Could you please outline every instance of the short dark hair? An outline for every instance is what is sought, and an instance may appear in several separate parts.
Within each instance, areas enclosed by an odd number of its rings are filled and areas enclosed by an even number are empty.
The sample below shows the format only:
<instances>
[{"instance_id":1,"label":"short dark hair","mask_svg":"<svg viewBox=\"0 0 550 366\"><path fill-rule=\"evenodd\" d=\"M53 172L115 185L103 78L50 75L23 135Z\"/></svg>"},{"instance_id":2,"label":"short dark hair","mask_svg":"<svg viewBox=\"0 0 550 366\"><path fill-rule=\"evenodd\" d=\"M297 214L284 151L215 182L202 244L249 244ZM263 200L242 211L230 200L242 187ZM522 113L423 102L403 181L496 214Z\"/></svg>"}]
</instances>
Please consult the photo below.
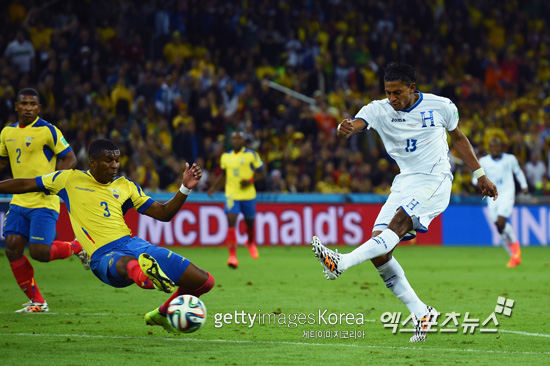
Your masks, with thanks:
<instances>
[{"instance_id":1,"label":"short dark hair","mask_svg":"<svg viewBox=\"0 0 550 366\"><path fill-rule=\"evenodd\" d=\"M22 95L30 96L34 96L37 98L39 105L40 103L40 96L37 90L32 88L25 88L21 90L20 90L17 95L16 98L16 102L19 102L21 94Z\"/></svg>"},{"instance_id":2,"label":"short dark hair","mask_svg":"<svg viewBox=\"0 0 550 366\"><path fill-rule=\"evenodd\" d=\"M88 149L88 155L90 159L96 159L100 156L102 155L104 150L119 150L118 146L113 142L111 140L105 139L97 139L91 143Z\"/></svg>"},{"instance_id":3,"label":"short dark hair","mask_svg":"<svg viewBox=\"0 0 550 366\"><path fill-rule=\"evenodd\" d=\"M384 81L387 82L396 81L400 81L407 84L416 83L416 72L414 68L410 65L405 63L399 62L393 62L384 67Z\"/></svg>"}]
</instances>

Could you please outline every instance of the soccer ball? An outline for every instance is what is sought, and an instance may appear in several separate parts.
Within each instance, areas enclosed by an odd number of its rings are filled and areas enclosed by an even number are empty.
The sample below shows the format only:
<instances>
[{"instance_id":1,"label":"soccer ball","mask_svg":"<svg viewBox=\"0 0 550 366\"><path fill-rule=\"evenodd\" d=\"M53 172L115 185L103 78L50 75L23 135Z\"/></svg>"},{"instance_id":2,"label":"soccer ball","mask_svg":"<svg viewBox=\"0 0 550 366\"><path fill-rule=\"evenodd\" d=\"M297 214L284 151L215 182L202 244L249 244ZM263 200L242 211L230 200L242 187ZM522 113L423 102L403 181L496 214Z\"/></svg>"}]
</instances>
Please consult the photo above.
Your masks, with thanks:
<instances>
[{"instance_id":1,"label":"soccer ball","mask_svg":"<svg viewBox=\"0 0 550 366\"><path fill-rule=\"evenodd\" d=\"M167 312L167 317L173 328L180 332L187 333L195 332L203 326L206 320L207 313L205 304L198 298L192 295L186 294L187 295L182 295L175 298L169 304Z\"/></svg>"}]
</instances>

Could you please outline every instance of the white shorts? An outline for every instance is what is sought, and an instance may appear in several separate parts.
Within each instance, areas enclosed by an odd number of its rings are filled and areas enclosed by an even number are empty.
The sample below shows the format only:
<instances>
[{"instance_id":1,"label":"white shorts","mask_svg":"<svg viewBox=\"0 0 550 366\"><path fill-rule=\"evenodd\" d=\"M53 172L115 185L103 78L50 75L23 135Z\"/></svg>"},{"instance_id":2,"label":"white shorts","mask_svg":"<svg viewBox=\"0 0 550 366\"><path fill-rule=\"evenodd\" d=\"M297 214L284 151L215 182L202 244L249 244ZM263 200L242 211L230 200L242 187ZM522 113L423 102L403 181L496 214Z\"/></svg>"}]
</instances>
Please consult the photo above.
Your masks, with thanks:
<instances>
[{"instance_id":1,"label":"white shorts","mask_svg":"<svg viewBox=\"0 0 550 366\"><path fill-rule=\"evenodd\" d=\"M501 194L499 191L499 196L496 201L493 201L493 198L486 198L488 208L489 216L492 222L497 222L499 215L508 219L512 214L515 202L515 198L513 194Z\"/></svg>"},{"instance_id":2,"label":"white shorts","mask_svg":"<svg viewBox=\"0 0 550 366\"><path fill-rule=\"evenodd\" d=\"M438 175L414 174L415 175L396 176L391 187L391 192L387 200L383 206L374 224L373 231L381 231L386 228L394 216L397 210L401 207L413 221L413 230L423 233L428 232L428 227L432 220L444 211L448 206L450 200L452 183L452 176L445 174ZM415 237L416 233L410 233L405 235L401 240L409 240Z\"/></svg>"}]
</instances>

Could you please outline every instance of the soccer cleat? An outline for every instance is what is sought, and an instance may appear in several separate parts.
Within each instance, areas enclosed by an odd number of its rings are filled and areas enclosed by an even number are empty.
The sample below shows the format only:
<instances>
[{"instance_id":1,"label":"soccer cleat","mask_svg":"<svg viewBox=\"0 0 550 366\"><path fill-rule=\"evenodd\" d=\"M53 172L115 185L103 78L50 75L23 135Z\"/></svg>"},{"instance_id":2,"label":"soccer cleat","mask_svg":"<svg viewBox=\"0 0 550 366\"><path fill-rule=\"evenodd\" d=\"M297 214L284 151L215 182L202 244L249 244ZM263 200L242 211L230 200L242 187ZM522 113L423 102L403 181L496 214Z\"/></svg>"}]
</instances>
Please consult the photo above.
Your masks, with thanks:
<instances>
[{"instance_id":1,"label":"soccer cleat","mask_svg":"<svg viewBox=\"0 0 550 366\"><path fill-rule=\"evenodd\" d=\"M433 307L427 305L427 312L419 322L417 318L413 313L413 323L415 327L413 337L412 335L409 342L423 342L426 340L426 336L432 325L437 325L436 321L439 314Z\"/></svg>"},{"instance_id":2,"label":"soccer cleat","mask_svg":"<svg viewBox=\"0 0 550 366\"><path fill-rule=\"evenodd\" d=\"M167 332L172 333L180 333L174 328L173 328L168 319L168 318L160 313L158 308L146 314L145 314L144 318L147 325L152 326L160 326L164 328Z\"/></svg>"},{"instance_id":3,"label":"soccer cleat","mask_svg":"<svg viewBox=\"0 0 550 366\"><path fill-rule=\"evenodd\" d=\"M507 267L510 268L516 267L517 265L521 264L521 258L520 256L516 257L517 256L512 256L507 264Z\"/></svg>"},{"instance_id":4,"label":"soccer cleat","mask_svg":"<svg viewBox=\"0 0 550 366\"><path fill-rule=\"evenodd\" d=\"M338 269L338 265L342 255L336 251L329 249L323 245L318 237L314 236L312 239L311 243L313 247L312 249L317 258L320 262L323 268L326 278L330 280L334 280L340 276L344 272Z\"/></svg>"},{"instance_id":5,"label":"soccer cleat","mask_svg":"<svg viewBox=\"0 0 550 366\"><path fill-rule=\"evenodd\" d=\"M507 265L508 268L512 268L520 264L521 264L521 251L520 247L519 242L515 242L515 243L511 245L512 256L509 261Z\"/></svg>"},{"instance_id":6,"label":"soccer cleat","mask_svg":"<svg viewBox=\"0 0 550 366\"><path fill-rule=\"evenodd\" d=\"M86 270L90 270L90 259L87 253L83 248L80 252L76 253L76 254L80 260L84 269Z\"/></svg>"},{"instance_id":7,"label":"soccer cleat","mask_svg":"<svg viewBox=\"0 0 550 366\"><path fill-rule=\"evenodd\" d=\"M248 249L250 256L254 259L258 259L259 257L259 255L256 244L254 242L250 243L249 244L248 239L246 243L245 243Z\"/></svg>"},{"instance_id":8,"label":"soccer cleat","mask_svg":"<svg viewBox=\"0 0 550 366\"><path fill-rule=\"evenodd\" d=\"M49 312L49 308L47 302L41 303L34 302L31 300L28 302L21 305L25 306L21 309L14 312L16 313L34 313Z\"/></svg>"},{"instance_id":9,"label":"soccer cleat","mask_svg":"<svg viewBox=\"0 0 550 366\"><path fill-rule=\"evenodd\" d=\"M158 290L163 291L167 293L171 293L175 291L176 287L175 283L169 278L165 274L160 267L155 259L150 255L146 253L142 253L139 257L138 261L143 272L153 283Z\"/></svg>"},{"instance_id":10,"label":"soccer cleat","mask_svg":"<svg viewBox=\"0 0 550 366\"><path fill-rule=\"evenodd\" d=\"M236 269L238 266L238 261L236 256L234 255L230 255L227 263L230 268Z\"/></svg>"}]
</instances>

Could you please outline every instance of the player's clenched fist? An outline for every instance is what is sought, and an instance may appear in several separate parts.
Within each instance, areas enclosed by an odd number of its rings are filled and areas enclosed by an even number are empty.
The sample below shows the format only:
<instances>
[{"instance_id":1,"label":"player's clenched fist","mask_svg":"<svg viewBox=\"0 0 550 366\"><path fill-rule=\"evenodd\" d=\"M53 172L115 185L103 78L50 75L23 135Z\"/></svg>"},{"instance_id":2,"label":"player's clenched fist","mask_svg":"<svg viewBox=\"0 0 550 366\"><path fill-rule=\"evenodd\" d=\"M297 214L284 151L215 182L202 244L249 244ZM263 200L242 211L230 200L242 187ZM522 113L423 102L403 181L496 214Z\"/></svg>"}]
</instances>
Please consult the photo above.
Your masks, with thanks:
<instances>
[{"instance_id":1,"label":"player's clenched fist","mask_svg":"<svg viewBox=\"0 0 550 366\"><path fill-rule=\"evenodd\" d=\"M348 118L349 119L345 119L338 125L337 130L337 134L338 138L344 139L345 138L349 138L352 134L354 129L352 120Z\"/></svg>"}]
</instances>

